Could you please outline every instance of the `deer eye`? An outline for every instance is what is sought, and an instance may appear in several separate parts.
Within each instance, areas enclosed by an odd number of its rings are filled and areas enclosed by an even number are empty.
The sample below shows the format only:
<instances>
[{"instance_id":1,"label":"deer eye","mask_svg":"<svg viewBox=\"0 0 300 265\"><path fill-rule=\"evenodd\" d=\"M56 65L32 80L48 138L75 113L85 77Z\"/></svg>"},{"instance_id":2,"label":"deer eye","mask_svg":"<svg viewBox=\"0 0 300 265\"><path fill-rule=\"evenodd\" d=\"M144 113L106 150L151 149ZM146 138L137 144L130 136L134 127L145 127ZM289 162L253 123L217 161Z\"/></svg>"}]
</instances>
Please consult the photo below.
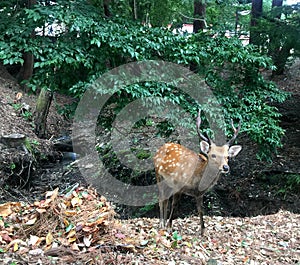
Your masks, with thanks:
<instances>
[{"instance_id":1,"label":"deer eye","mask_svg":"<svg viewBox=\"0 0 300 265\"><path fill-rule=\"evenodd\" d=\"M216 158L216 155L214 154L211 155L212 158Z\"/></svg>"}]
</instances>

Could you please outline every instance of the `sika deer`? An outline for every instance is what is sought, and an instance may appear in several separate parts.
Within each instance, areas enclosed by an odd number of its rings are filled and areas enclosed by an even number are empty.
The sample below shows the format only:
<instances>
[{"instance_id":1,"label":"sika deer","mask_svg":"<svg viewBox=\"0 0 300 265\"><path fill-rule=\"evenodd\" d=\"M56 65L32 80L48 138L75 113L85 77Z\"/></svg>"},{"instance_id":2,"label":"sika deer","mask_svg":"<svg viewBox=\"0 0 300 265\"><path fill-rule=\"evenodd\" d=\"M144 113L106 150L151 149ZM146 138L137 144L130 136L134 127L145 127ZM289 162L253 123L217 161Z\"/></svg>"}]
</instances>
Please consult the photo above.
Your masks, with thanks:
<instances>
[{"instance_id":1,"label":"sika deer","mask_svg":"<svg viewBox=\"0 0 300 265\"><path fill-rule=\"evenodd\" d=\"M200 129L201 120L199 109L196 125L199 138L202 139L200 146L201 154L198 154L179 144L171 143L167 143L158 150L154 158L154 162L159 192L160 224L161 228L171 227L174 209L177 203L179 198L182 193L195 197L200 218L201 226L201 234L203 234L205 228L204 224L202 207L203 201L203 196L207 190L214 186L222 173L228 173L230 169L228 165L228 158L236 156L243 148L239 145L230 146L236 138L240 130L241 125L240 122L237 129L232 125L234 132L232 139L222 146L215 145L212 140L201 134ZM173 198L169 218L168 217L168 203L169 199L173 194Z\"/></svg>"}]
</instances>

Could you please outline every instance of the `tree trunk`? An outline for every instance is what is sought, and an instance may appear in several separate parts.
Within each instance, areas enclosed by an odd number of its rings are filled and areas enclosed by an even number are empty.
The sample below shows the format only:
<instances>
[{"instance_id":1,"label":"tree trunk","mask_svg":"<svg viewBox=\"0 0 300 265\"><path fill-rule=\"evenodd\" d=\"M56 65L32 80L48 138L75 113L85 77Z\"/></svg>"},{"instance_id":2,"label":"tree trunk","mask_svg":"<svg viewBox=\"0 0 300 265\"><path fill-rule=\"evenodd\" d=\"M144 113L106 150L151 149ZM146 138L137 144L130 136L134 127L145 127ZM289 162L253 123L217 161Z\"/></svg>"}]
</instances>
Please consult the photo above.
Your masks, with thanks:
<instances>
[{"instance_id":1,"label":"tree trunk","mask_svg":"<svg viewBox=\"0 0 300 265\"><path fill-rule=\"evenodd\" d=\"M196 33L202 31L204 29L206 25L205 21L206 11L206 1L204 0L194 0L194 13L193 32ZM191 62L190 65L190 70L194 72L197 72L197 65L195 62Z\"/></svg>"},{"instance_id":2,"label":"tree trunk","mask_svg":"<svg viewBox=\"0 0 300 265\"><path fill-rule=\"evenodd\" d=\"M23 56L24 62L22 66L18 75L18 81L20 82L25 80L29 80L32 76L33 72L34 58L33 54L28 52L24 52ZM31 8L32 6L36 4L36 0L28 0L27 7L27 8ZM33 30L30 37L33 38L34 38L35 34L34 30ZM22 85L23 89L26 91L28 90L26 85Z\"/></svg>"},{"instance_id":3,"label":"tree trunk","mask_svg":"<svg viewBox=\"0 0 300 265\"><path fill-rule=\"evenodd\" d=\"M283 0L272 0L272 8L276 6L279 7L281 7L283 3Z\"/></svg>"},{"instance_id":4,"label":"tree trunk","mask_svg":"<svg viewBox=\"0 0 300 265\"><path fill-rule=\"evenodd\" d=\"M23 55L24 62L22 66L18 75L18 81L21 82L25 80L29 80L32 77L33 71L34 57L32 53L25 52ZM23 85L23 89L26 91L27 89L25 85Z\"/></svg>"},{"instance_id":5,"label":"tree trunk","mask_svg":"<svg viewBox=\"0 0 300 265\"><path fill-rule=\"evenodd\" d=\"M137 20L138 19L137 10L137 2L136 1L138 0L133 0L133 12L134 20Z\"/></svg>"},{"instance_id":6,"label":"tree trunk","mask_svg":"<svg viewBox=\"0 0 300 265\"><path fill-rule=\"evenodd\" d=\"M103 1L104 15L107 17L111 17L111 14L109 6L110 2L110 0L105 0Z\"/></svg>"},{"instance_id":7,"label":"tree trunk","mask_svg":"<svg viewBox=\"0 0 300 265\"><path fill-rule=\"evenodd\" d=\"M35 131L36 135L40 138L46 138L46 122L53 96L53 92L45 89L41 89L39 96L37 100L35 113L34 118Z\"/></svg>"},{"instance_id":8,"label":"tree trunk","mask_svg":"<svg viewBox=\"0 0 300 265\"><path fill-rule=\"evenodd\" d=\"M263 9L262 10L263 5L262 4L262 0L252 0L251 20L250 29L250 36L249 43L254 44L259 44L259 33L257 29L256 28L258 19L261 17Z\"/></svg>"},{"instance_id":9,"label":"tree trunk","mask_svg":"<svg viewBox=\"0 0 300 265\"><path fill-rule=\"evenodd\" d=\"M272 0L272 8L277 7L282 7L283 3L283 0ZM275 17L278 19L282 18L281 17L281 13L282 12L278 13Z\"/></svg>"},{"instance_id":10,"label":"tree trunk","mask_svg":"<svg viewBox=\"0 0 300 265\"><path fill-rule=\"evenodd\" d=\"M291 43L286 42L281 47L277 49L277 53L274 53L272 57L275 67L276 65L276 70L273 70L272 75L272 76L276 75L280 75L284 73L285 67L286 64L289 56L290 56L290 52L293 46L291 45L289 44Z\"/></svg>"},{"instance_id":11,"label":"tree trunk","mask_svg":"<svg viewBox=\"0 0 300 265\"><path fill-rule=\"evenodd\" d=\"M290 55L290 51L293 47L290 42L286 40L282 42L281 43L280 39L283 40L285 39L283 35L278 36L277 32L273 29L273 30L274 31L270 32L269 43L270 41L269 47L272 47L272 50L269 51L269 55L271 55L273 60L274 65L276 66L276 70L273 70L272 75L272 76L276 75L280 75L284 73L285 66L288 58ZM272 8L282 7L283 3L283 0L272 0ZM281 14L280 10L276 10L279 12L274 13L274 18L280 20L281 16Z\"/></svg>"},{"instance_id":12,"label":"tree trunk","mask_svg":"<svg viewBox=\"0 0 300 265\"><path fill-rule=\"evenodd\" d=\"M193 32L196 33L203 30L205 27L206 6L205 0L194 0L194 19L195 17L193 24Z\"/></svg>"}]
</instances>

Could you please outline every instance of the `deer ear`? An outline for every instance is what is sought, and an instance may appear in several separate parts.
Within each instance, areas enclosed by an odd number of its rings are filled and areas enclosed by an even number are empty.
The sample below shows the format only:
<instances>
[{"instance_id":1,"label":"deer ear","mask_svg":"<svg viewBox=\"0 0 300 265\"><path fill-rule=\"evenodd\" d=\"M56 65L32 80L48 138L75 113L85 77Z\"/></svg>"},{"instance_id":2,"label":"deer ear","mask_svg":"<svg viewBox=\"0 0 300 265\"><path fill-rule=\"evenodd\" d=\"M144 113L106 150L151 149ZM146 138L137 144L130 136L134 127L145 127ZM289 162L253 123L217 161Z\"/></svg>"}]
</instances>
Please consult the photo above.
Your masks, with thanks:
<instances>
[{"instance_id":1,"label":"deer ear","mask_svg":"<svg viewBox=\"0 0 300 265\"><path fill-rule=\"evenodd\" d=\"M235 146L231 146L228 151L228 155L229 157L233 157L237 155L241 150L242 148L242 146L238 145L233 145Z\"/></svg>"},{"instance_id":2,"label":"deer ear","mask_svg":"<svg viewBox=\"0 0 300 265\"><path fill-rule=\"evenodd\" d=\"M209 150L210 146L206 141L201 141L200 144L200 150L205 154L207 154Z\"/></svg>"}]
</instances>

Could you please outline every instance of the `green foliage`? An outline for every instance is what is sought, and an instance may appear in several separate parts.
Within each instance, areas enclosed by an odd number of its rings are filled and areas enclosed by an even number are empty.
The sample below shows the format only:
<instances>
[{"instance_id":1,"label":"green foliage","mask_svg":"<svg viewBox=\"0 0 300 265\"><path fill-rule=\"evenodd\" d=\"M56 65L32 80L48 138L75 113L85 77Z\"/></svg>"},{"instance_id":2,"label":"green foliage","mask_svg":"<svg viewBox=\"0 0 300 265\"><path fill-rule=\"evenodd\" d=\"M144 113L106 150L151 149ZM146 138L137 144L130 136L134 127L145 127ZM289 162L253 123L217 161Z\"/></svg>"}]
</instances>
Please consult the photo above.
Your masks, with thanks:
<instances>
[{"instance_id":1,"label":"green foliage","mask_svg":"<svg viewBox=\"0 0 300 265\"><path fill-rule=\"evenodd\" d=\"M290 191L292 191L299 192L300 188L300 174L289 174L287 177L287 189L286 187L287 192Z\"/></svg>"},{"instance_id":2,"label":"green foliage","mask_svg":"<svg viewBox=\"0 0 300 265\"><path fill-rule=\"evenodd\" d=\"M32 120L33 114L31 111L27 110L23 110L22 108L23 108L22 104L18 103L13 103L12 106L14 109L20 113L21 117L23 117L25 120L30 121Z\"/></svg>"},{"instance_id":3,"label":"green foliage","mask_svg":"<svg viewBox=\"0 0 300 265\"><path fill-rule=\"evenodd\" d=\"M281 141L284 131L280 128L278 119L280 115L275 107L270 105L270 102L283 102L288 95L277 89L275 85L271 82L266 81L262 76L259 69L273 69L272 62L270 58L262 56L251 46L243 47L239 39L232 38L228 38L222 35L215 35L214 39L211 37L215 32L197 34L190 38L190 48L188 56L194 57L195 63L199 62L198 65L200 72L206 75L206 79L209 85L214 88L215 95L226 110L225 116L230 117L237 120L241 119L243 123L243 130L248 133L251 138L260 145L261 149L260 157L271 158L270 154L274 152L277 146L281 146ZM173 56L178 56L175 52Z\"/></svg>"},{"instance_id":4,"label":"green foliage","mask_svg":"<svg viewBox=\"0 0 300 265\"><path fill-rule=\"evenodd\" d=\"M0 60L5 64L19 64L23 62L22 52L32 52L35 58L34 69L34 75L29 84L33 90L46 88L69 94L79 99L89 85L100 76L111 69L126 63L147 60L161 60L168 61L188 67L192 64L196 66L198 72L211 87L216 97L223 106L227 125L226 134L230 134L229 119L242 120L243 124L242 131L247 133L256 142L262 147L263 154L267 157L281 144L280 140L284 132L278 124L279 116L277 109L269 103L281 102L286 98L285 94L263 78L259 69L273 69L272 62L268 57L262 56L251 46L244 46L237 38L227 38L221 32L213 31L186 36L173 34L170 30L156 27L149 28L118 15L111 18L104 17L101 9L89 4L84 0L70 1L59 0L55 5L46 6L39 4L31 8L21 8L11 5L0 10L0 44L2 48L0 52ZM126 105L136 99L143 99L146 104L151 104L155 107L163 107L167 101L179 105L193 117L199 107L191 97L179 90L178 85L183 81L178 79L167 84L156 82L142 82L124 87L114 95L107 105L115 103L110 120ZM44 25L58 25L55 37L50 37L43 33ZM205 113L213 117L217 117L214 111L210 106L210 102L206 102L201 107ZM161 123L162 131L168 133L172 132L172 123ZM194 127L189 121L181 120L181 125L188 127ZM174 1L170 1L164 4L169 6ZM96 6L102 1L93 1ZM191 5L190 0L182 5ZM226 124L218 124L223 129ZM112 125L105 124L106 129ZM126 5L125 1L119 4Z\"/></svg>"},{"instance_id":5,"label":"green foliage","mask_svg":"<svg viewBox=\"0 0 300 265\"><path fill-rule=\"evenodd\" d=\"M77 106L77 102L74 102L74 103L62 106L58 105L56 107L58 113L63 116L69 119L72 118L73 118L73 116Z\"/></svg>"},{"instance_id":6,"label":"green foliage","mask_svg":"<svg viewBox=\"0 0 300 265\"><path fill-rule=\"evenodd\" d=\"M31 144L37 146L40 144L37 140L33 139L31 139Z\"/></svg>"},{"instance_id":7,"label":"green foliage","mask_svg":"<svg viewBox=\"0 0 300 265\"><path fill-rule=\"evenodd\" d=\"M151 154L148 150L148 152L142 149L136 151L136 156L137 158L143 160L141 159L146 159L150 157L151 155Z\"/></svg>"},{"instance_id":8,"label":"green foliage","mask_svg":"<svg viewBox=\"0 0 300 265\"><path fill-rule=\"evenodd\" d=\"M31 111L25 111L21 113L21 115L25 120L30 121L32 120L33 115Z\"/></svg>"},{"instance_id":9,"label":"green foliage","mask_svg":"<svg viewBox=\"0 0 300 265\"><path fill-rule=\"evenodd\" d=\"M135 215L135 217L145 216L148 213L154 210L155 208L155 206L158 200L155 195L151 195L149 196L153 196L154 197L150 200L153 201L149 203L142 207L140 207L138 211ZM144 194L144 198L145 197L150 195L148 194Z\"/></svg>"},{"instance_id":10,"label":"green foliage","mask_svg":"<svg viewBox=\"0 0 300 265\"><path fill-rule=\"evenodd\" d=\"M260 175L256 176L259 178L257 180L264 190L268 190L274 194L275 195L279 195L285 198L288 194L294 194L299 192L300 188L300 174L294 173L281 173L277 174L272 172L272 173Z\"/></svg>"},{"instance_id":11,"label":"green foliage","mask_svg":"<svg viewBox=\"0 0 300 265\"><path fill-rule=\"evenodd\" d=\"M172 244L172 248L174 248L178 247L179 240L180 241L182 240L182 236L180 234L179 235L177 231L175 231L172 233L172 237L173 241Z\"/></svg>"},{"instance_id":12,"label":"green foliage","mask_svg":"<svg viewBox=\"0 0 300 265\"><path fill-rule=\"evenodd\" d=\"M156 127L157 127L158 131L158 136L165 137L169 137L171 135L175 128L174 128L173 124L168 121L161 121L163 122L158 123Z\"/></svg>"},{"instance_id":13,"label":"green foliage","mask_svg":"<svg viewBox=\"0 0 300 265\"><path fill-rule=\"evenodd\" d=\"M39 151L37 149L38 144L39 146L39 142L33 139L26 139L24 144L26 149L32 156L35 161L36 159L37 154L38 156Z\"/></svg>"},{"instance_id":14,"label":"green foliage","mask_svg":"<svg viewBox=\"0 0 300 265\"><path fill-rule=\"evenodd\" d=\"M18 103L13 103L12 106L13 107L15 111L17 111L21 110L22 106L22 104Z\"/></svg>"},{"instance_id":15,"label":"green foliage","mask_svg":"<svg viewBox=\"0 0 300 265\"><path fill-rule=\"evenodd\" d=\"M265 13L264 17L260 20L258 25L256 29L260 36L260 45L263 52L271 56L276 67L274 74L282 74L286 65L288 61L291 57L299 57L300 53L300 37L300 4L291 6L275 7L270 10L271 11Z\"/></svg>"},{"instance_id":16,"label":"green foliage","mask_svg":"<svg viewBox=\"0 0 300 265\"><path fill-rule=\"evenodd\" d=\"M234 33L238 22L239 27L239 31L247 31L249 26L250 20L250 14L246 16L239 14L237 19L236 15L241 11L246 11L251 9L251 4L240 4L241 1L233 0L229 0L225 1L208 1L206 9L207 23L209 25L215 30L223 31L227 30Z\"/></svg>"},{"instance_id":17,"label":"green foliage","mask_svg":"<svg viewBox=\"0 0 300 265\"><path fill-rule=\"evenodd\" d=\"M10 166L11 171L14 171L12 170L16 169L16 164L15 163L11 163Z\"/></svg>"},{"instance_id":18,"label":"green foliage","mask_svg":"<svg viewBox=\"0 0 300 265\"><path fill-rule=\"evenodd\" d=\"M191 16L192 15L193 7L193 1L185 0L187 1L179 1L173 0L159 1L152 0L151 3L150 7L148 11L149 15L149 21L152 25L157 26L166 26L171 23L175 23L183 20L183 15L187 16Z\"/></svg>"},{"instance_id":19,"label":"green foliage","mask_svg":"<svg viewBox=\"0 0 300 265\"><path fill-rule=\"evenodd\" d=\"M125 1L120 1L116 2L111 5L112 12L118 16L127 19L131 17L136 17L137 21L147 24L150 24L155 27L167 26L168 24L175 23L183 23L184 16L192 16L193 10L193 1L189 0L180 1L174 0L157 1L153 0L146 0L144 1L135 1L136 6ZM124 10L124 12L120 12L119 10Z\"/></svg>"},{"instance_id":20,"label":"green foliage","mask_svg":"<svg viewBox=\"0 0 300 265\"><path fill-rule=\"evenodd\" d=\"M300 188L300 175L298 174L289 174L283 173L285 174L276 175L272 175L268 177L272 181L276 183L277 185L276 184L277 189L276 194L279 194L283 196L284 197L289 193L291 193L298 192Z\"/></svg>"}]
</instances>

